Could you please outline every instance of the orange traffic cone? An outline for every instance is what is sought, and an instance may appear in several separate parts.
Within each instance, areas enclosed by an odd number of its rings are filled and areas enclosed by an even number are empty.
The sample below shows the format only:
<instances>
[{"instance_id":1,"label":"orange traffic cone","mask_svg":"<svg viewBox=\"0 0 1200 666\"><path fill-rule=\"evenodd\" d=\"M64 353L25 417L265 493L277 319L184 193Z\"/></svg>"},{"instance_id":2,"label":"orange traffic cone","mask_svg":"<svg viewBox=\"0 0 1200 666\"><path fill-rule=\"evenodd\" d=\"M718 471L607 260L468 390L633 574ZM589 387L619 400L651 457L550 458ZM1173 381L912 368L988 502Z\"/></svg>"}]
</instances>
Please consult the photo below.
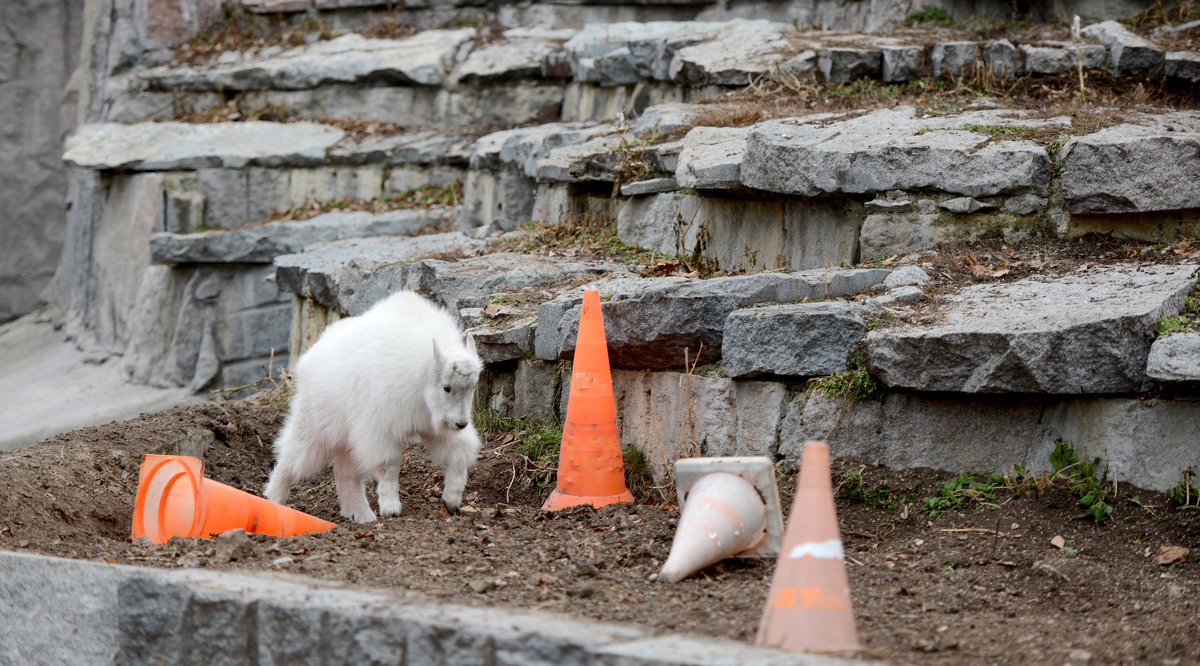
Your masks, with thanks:
<instances>
[{"instance_id":1,"label":"orange traffic cone","mask_svg":"<svg viewBox=\"0 0 1200 666\"><path fill-rule=\"evenodd\" d=\"M132 537L147 536L153 544L165 543L173 536L206 537L239 527L247 532L285 537L332 529L335 524L203 477L203 462L200 458L172 455L145 455L142 462L133 518Z\"/></svg>"},{"instance_id":2,"label":"orange traffic cone","mask_svg":"<svg viewBox=\"0 0 1200 666\"><path fill-rule=\"evenodd\" d=\"M772 460L764 457L684 458L675 462L676 487L681 506L681 517L669 555L657 579L664 582L676 582L701 569L729 557L750 558L777 557L782 541L782 519Z\"/></svg>"},{"instance_id":3,"label":"orange traffic cone","mask_svg":"<svg viewBox=\"0 0 1200 666\"><path fill-rule=\"evenodd\" d=\"M802 651L836 652L857 650L858 644L833 496L828 444L811 441L805 444L797 490L783 545L770 588L756 641L760 645Z\"/></svg>"},{"instance_id":4,"label":"orange traffic cone","mask_svg":"<svg viewBox=\"0 0 1200 666\"><path fill-rule=\"evenodd\" d=\"M599 295L596 290L585 290L574 357L567 412L561 444L556 488L543 505L543 510L553 511L588 503L597 508L610 504L635 501L625 484L623 463L617 428L615 402Z\"/></svg>"}]
</instances>

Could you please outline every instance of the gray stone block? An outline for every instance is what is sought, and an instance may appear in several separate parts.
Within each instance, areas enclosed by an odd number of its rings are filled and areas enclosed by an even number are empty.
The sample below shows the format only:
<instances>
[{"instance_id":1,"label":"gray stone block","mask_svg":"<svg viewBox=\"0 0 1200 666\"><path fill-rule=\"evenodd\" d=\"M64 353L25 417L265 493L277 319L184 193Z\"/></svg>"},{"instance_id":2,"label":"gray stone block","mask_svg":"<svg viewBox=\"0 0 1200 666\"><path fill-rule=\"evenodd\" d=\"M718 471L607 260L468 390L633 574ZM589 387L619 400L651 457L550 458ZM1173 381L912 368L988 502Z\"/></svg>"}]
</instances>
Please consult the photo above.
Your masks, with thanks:
<instances>
[{"instance_id":1,"label":"gray stone block","mask_svg":"<svg viewBox=\"0 0 1200 666\"><path fill-rule=\"evenodd\" d=\"M520 359L532 353L536 317L530 316L500 323L491 323L471 328L469 332L474 338L480 358L485 364L489 364Z\"/></svg>"},{"instance_id":2,"label":"gray stone block","mask_svg":"<svg viewBox=\"0 0 1200 666\"><path fill-rule=\"evenodd\" d=\"M141 664L148 663L171 663L181 658L187 640L185 622L192 595L190 590L166 583L154 576L132 576L120 586L118 612L116 622L120 632L120 651L115 663Z\"/></svg>"},{"instance_id":3,"label":"gray stone block","mask_svg":"<svg viewBox=\"0 0 1200 666\"><path fill-rule=\"evenodd\" d=\"M847 362L866 333L865 311L861 306L843 302L821 302L780 305L736 310L727 317L722 339L722 365L730 377L751 377L769 375L797 377L826 376L845 370Z\"/></svg>"},{"instance_id":4,"label":"gray stone block","mask_svg":"<svg viewBox=\"0 0 1200 666\"><path fill-rule=\"evenodd\" d=\"M1183 51L1166 52L1164 63L1164 76L1182 79L1194 82L1200 78L1200 53Z\"/></svg>"},{"instance_id":5,"label":"gray stone block","mask_svg":"<svg viewBox=\"0 0 1200 666\"><path fill-rule=\"evenodd\" d=\"M561 41L548 39L513 39L513 31L506 31L505 40L484 45L473 50L454 72L454 78L460 83L474 83L507 80L514 80L541 77L545 61L561 53Z\"/></svg>"},{"instance_id":6,"label":"gray stone block","mask_svg":"<svg viewBox=\"0 0 1200 666\"><path fill-rule=\"evenodd\" d=\"M621 195L628 197L674 191L680 187L675 177L661 177L628 183L621 186Z\"/></svg>"},{"instance_id":7,"label":"gray stone block","mask_svg":"<svg viewBox=\"0 0 1200 666\"><path fill-rule=\"evenodd\" d=\"M1134 34L1117 21L1108 20L1083 28L1083 34L1098 40L1109 47L1113 73L1119 76L1140 71L1163 64L1164 59L1164 50L1149 41Z\"/></svg>"},{"instance_id":8,"label":"gray stone block","mask_svg":"<svg viewBox=\"0 0 1200 666\"><path fill-rule=\"evenodd\" d=\"M940 207L953 213L960 214L969 214L984 210L993 209L994 205L979 201L970 197L957 197L941 202Z\"/></svg>"},{"instance_id":9,"label":"gray stone block","mask_svg":"<svg viewBox=\"0 0 1200 666\"><path fill-rule=\"evenodd\" d=\"M373 615L365 612L361 614L349 613L330 613L326 615L322 635L325 653L347 664L363 664L367 666L394 666L406 663L405 634L402 622L395 618Z\"/></svg>"},{"instance_id":10,"label":"gray stone block","mask_svg":"<svg viewBox=\"0 0 1200 666\"><path fill-rule=\"evenodd\" d=\"M850 402L815 392L807 400L800 398L792 402L781 433L781 452L790 462L798 463L805 440L828 439L833 456L855 456L882 462L894 468L931 467L956 473L971 469L1003 472L1017 463L1035 471L1049 467L1049 455L1059 439L1071 441L1088 456L1099 456L1108 463L1111 476L1145 489L1164 490L1177 483L1183 465L1196 465L1195 433L1200 427L1200 412L1195 401L1100 397L1088 398L1033 396L972 396L890 392L880 400Z\"/></svg>"},{"instance_id":11,"label":"gray stone block","mask_svg":"<svg viewBox=\"0 0 1200 666\"><path fill-rule=\"evenodd\" d=\"M685 352L690 360L708 363L721 358L722 336L727 317L733 310L763 303L788 303L805 298L838 298L856 293L882 281L888 272L880 270L815 270L789 274L762 274L701 280L677 278L653 278L615 282L597 285L602 296L612 296L603 306L611 364L622 367L651 368L683 367ZM568 359L573 355L583 288L567 293L544 305L539 312L536 352L543 360ZM556 321L554 317L556 311L561 313Z\"/></svg>"},{"instance_id":12,"label":"gray stone block","mask_svg":"<svg viewBox=\"0 0 1200 666\"><path fill-rule=\"evenodd\" d=\"M577 81L597 83L604 86L630 85L641 79L668 80L671 59L675 51L710 37L722 24L715 23L654 21L656 22L624 22L586 25L563 45Z\"/></svg>"},{"instance_id":13,"label":"gray stone block","mask_svg":"<svg viewBox=\"0 0 1200 666\"><path fill-rule=\"evenodd\" d=\"M934 78L940 78L947 75L957 77L962 75L964 68L973 65L980 57L980 45L975 42L957 41L959 42L940 42L934 45L931 52L932 73Z\"/></svg>"},{"instance_id":14,"label":"gray stone block","mask_svg":"<svg viewBox=\"0 0 1200 666\"><path fill-rule=\"evenodd\" d=\"M138 75L153 89L162 90L306 90L333 83L352 84L373 81L386 81L392 84L434 86L442 84L461 46L476 35L474 28L449 30L426 30L404 39L368 39L354 33L285 50L270 50L234 53L213 65L176 67L164 66L142 72Z\"/></svg>"},{"instance_id":15,"label":"gray stone block","mask_svg":"<svg viewBox=\"0 0 1200 666\"><path fill-rule=\"evenodd\" d=\"M896 214L869 214L863 222L860 239L860 256L866 259L897 254L903 255L933 247L935 242L937 215L910 213Z\"/></svg>"},{"instance_id":16,"label":"gray stone block","mask_svg":"<svg viewBox=\"0 0 1200 666\"><path fill-rule=\"evenodd\" d=\"M993 76L998 80L1005 80L1010 81L1024 74L1023 53L1019 50L1007 39L1001 39L986 46L983 50L983 61L992 71Z\"/></svg>"},{"instance_id":17,"label":"gray stone block","mask_svg":"<svg viewBox=\"0 0 1200 666\"><path fill-rule=\"evenodd\" d=\"M671 60L668 74L671 81L686 85L708 85L743 86L758 77L768 73L774 66L792 55L793 47L784 35L789 26L762 20L735 19L721 26L712 38L678 49Z\"/></svg>"},{"instance_id":18,"label":"gray stone block","mask_svg":"<svg viewBox=\"0 0 1200 666\"><path fill-rule=\"evenodd\" d=\"M1006 199L1003 205L1004 210L1020 215L1027 215L1032 214L1040 210L1047 205L1048 200L1031 193L1026 193Z\"/></svg>"},{"instance_id":19,"label":"gray stone block","mask_svg":"<svg viewBox=\"0 0 1200 666\"><path fill-rule=\"evenodd\" d=\"M435 604L401 595L369 593L285 578L266 579L232 573L201 570L168 571L108 565L0 552L0 598L21 604L0 606L7 656L21 663L105 663L240 664L245 663L478 664L583 666L594 663L711 665L739 663L841 665L849 661L801 655L696 636L649 637L634 628L503 609Z\"/></svg>"},{"instance_id":20,"label":"gray stone block","mask_svg":"<svg viewBox=\"0 0 1200 666\"><path fill-rule=\"evenodd\" d=\"M559 420L555 407L559 393L559 376L556 364L532 359L523 359L518 362L514 382L515 395L513 409L515 416L526 417L545 423L553 423Z\"/></svg>"},{"instance_id":21,"label":"gray stone block","mask_svg":"<svg viewBox=\"0 0 1200 666\"><path fill-rule=\"evenodd\" d=\"M1052 280L1026 279L1011 283L973 285L942 299L943 320L933 324L875 330L867 334L866 357L871 374L884 385L926 391L948 391L968 393L1041 393L1066 394L1139 392L1147 387L1146 361L1156 321L1164 315L1178 312L1197 275L1196 266L1120 266L1079 272Z\"/></svg>"},{"instance_id":22,"label":"gray stone block","mask_svg":"<svg viewBox=\"0 0 1200 666\"><path fill-rule=\"evenodd\" d=\"M329 162L352 165L374 164L398 166L403 165L429 165L436 164L466 166L466 159L472 148L474 142L464 137L433 131L409 131L399 134L374 136L352 141L348 139L329 151Z\"/></svg>"},{"instance_id":23,"label":"gray stone block","mask_svg":"<svg viewBox=\"0 0 1200 666\"><path fill-rule=\"evenodd\" d=\"M1147 362L1147 374L1150 379L1160 382L1200 382L1200 332L1184 332L1167 335L1157 338L1151 346Z\"/></svg>"},{"instance_id":24,"label":"gray stone block","mask_svg":"<svg viewBox=\"0 0 1200 666\"><path fill-rule=\"evenodd\" d=\"M345 133L338 128L309 123L276 123L253 121L203 124L169 122L126 125L105 123L82 126L67 139L63 160L72 165L93 169L157 171L210 168L240 168L248 166L314 166L324 163L326 151L343 138Z\"/></svg>"},{"instance_id":25,"label":"gray stone block","mask_svg":"<svg viewBox=\"0 0 1200 666\"><path fill-rule=\"evenodd\" d=\"M881 67L880 76L884 82L902 82L916 79L925 65L925 49L919 46L884 46L881 51Z\"/></svg>"},{"instance_id":26,"label":"gray stone block","mask_svg":"<svg viewBox=\"0 0 1200 666\"><path fill-rule=\"evenodd\" d=\"M133 569L106 566L89 561L67 560L0 550L0 642L3 646L1 661L8 664L132 663L120 660L120 633L113 611L118 607L118 591Z\"/></svg>"},{"instance_id":27,"label":"gray stone block","mask_svg":"<svg viewBox=\"0 0 1200 666\"><path fill-rule=\"evenodd\" d=\"M229 334L222 347L222 359L232 361L285 354L288 349L288 338L292 316L290 303L237 312L227 322Z\"/></svg>"},{"instance_id":28,"label":"gray stone block","mask_svg":"<svg viewBox=\"0 0 1200 666\"><path fill-rule=\"evenodd\" d=\"M825 48L818 51L818 68L825 80L831 82L843 82L861 78L880 78L883 74L884 52L876 49L846 48ZM887 74L893 77L901 75L901 71L907 69L899 62L912 54L908 51L892 50L891 55L890 68ZM894 78L885 80L903 80Z\"/></svg>"},{"instance_id":29,"label":"gray stone block","mask_svg":"<svg viewBox=\"0 0 1200 666\"><path fill-rule=\"evenodd\" d=\"M1036 46L1022 43L1019 48L1023 57L1026 71L1038 75L1056 75L1076 71L1081 57L1084 69L1093 69L1101 67L1109 53L1104 46L1093 44L1081 44L1078 48L1068 42L1050 46Z\"/></svg>"},{"instance_id":30,"label":"gray stone block","mask_svg":"<svg viewBox=\"0 0 1200 666\"><path fill-rule=\"evenodd\" d=\"M269 263L278 256L297 252L306 246L325 241L372 236L410 234L429 226L438 226L445 223L448 210L397 210L377 214L363 211L327 213L307 220L274 222L235 231L217 231L186 234L156 233L150 238L151 258L157 263Z\"/></svg>"},{"instance_id":31,"label":"gray stone block","mask_svg":"<svg viewBox=\"0 0 1200 666\"><path fill-rule=\"evenodd\" d=\"M1072 214L1096 213L1125 213L1200 208L1200 187L1180 187L1180 183L1200 183L1200 111L1181 111L1130 118L1130 122L1106 128L1094 133L1070 139L1063 147L1061 156L1063 197Z\"/></svg>"},{"instance_id":32,"label":"gray stone block","mask_svg":"<svg viewBox=\"0 0 1200 666\"><path fill-rule=\"evenodd\" d=\"M745 158L746 138L751 128L723 128L697 127L688 132L683 141L683 148L679 155L675 176L681 187L699 189L734 189L740 187L739 173L741 164Z\"/></svg>"},{"instance_id":33,"label":"gray stone block","mask_svg":"<svg viewBox=\"0 0 1200 666\"><path fill-rule=\"evenodd\" d=\"M889 289L904 286L922 286L927 284L932 280L927 272L918 266L908 265L896 269L891 272L883 282L883 285Z\"/></svg>"},{"instance_id":34,"label":"gray stone block","mask_svg":"<svg viewBox=\"0 0 1200 666\"><path fill-rule=\"evenodd\" d=\"M327 614L326 609L299 607L265 598L255 604L254 620L257 626L253 659L264 666L322 666L327 663L326 640L326 631L322 631ZM345 658L338 654L339 659Z\"/></svg>"},{"instance_id":35,"label":"gray stone block","mask_svg":"<svg viewBox=\"0 0 1200 666\"><path fill-rule=\"evenodd\" d=\"M1064 119L1037 120L1020 118L1010 112L976 111L940 118L918 118L912 107L896 107L838 121L822 115L762 123L750 130L740 180L749 187L809 197L835 193L872 193L900 190L932 189L975 197L1047 188L1050 175L1045 149L1028 140L989 141L987 136L961 130L972 125L1012 124L1061 126L1070 122Z\"/></svg>"}]
</instances>

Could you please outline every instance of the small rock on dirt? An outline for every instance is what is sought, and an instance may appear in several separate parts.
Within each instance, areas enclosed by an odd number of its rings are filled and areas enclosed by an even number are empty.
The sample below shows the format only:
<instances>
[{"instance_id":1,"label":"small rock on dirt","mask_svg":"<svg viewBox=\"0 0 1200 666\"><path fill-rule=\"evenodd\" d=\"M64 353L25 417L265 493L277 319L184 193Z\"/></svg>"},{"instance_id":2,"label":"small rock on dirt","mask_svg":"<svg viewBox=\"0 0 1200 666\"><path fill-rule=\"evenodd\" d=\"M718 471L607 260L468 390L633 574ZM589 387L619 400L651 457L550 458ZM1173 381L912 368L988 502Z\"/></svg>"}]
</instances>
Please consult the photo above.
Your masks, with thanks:
<instances>
[{"instance_id":1,"label":"small rock on dirt","mask_svg":"<svg viewBox=\"0 0 1200 666\"><path fill-rule=\"evenodd\" d=\"M1165 544L1160 546L1156 558L1156 562L1161 565L1168 565L1185 562L1190 554L1190 548Z\"/></svg>"},{"instance_id":2,"label":"small rock on dirt","mask_svg":"<svg viewBox=\"0 0 1200 666\"><path fill-rule=\"evenodd\" d=\"M475 593L483 594L495 588L496 586L494 581L487 579L476 579L469 582L468 585Z\"/></svg>"},{"instance_id":3,"label":"small rock on dirt","mask_svg":"<svg viewBox=\"0 0 1200 666\"><path fill-rule=\"evenodd\" d=\"M218 562L225 562L234 561L248 557L254 553L254 545L245 531L241 529L232 529L215 536L215 552L212 558Z\"/></svg>"}]
</instances>

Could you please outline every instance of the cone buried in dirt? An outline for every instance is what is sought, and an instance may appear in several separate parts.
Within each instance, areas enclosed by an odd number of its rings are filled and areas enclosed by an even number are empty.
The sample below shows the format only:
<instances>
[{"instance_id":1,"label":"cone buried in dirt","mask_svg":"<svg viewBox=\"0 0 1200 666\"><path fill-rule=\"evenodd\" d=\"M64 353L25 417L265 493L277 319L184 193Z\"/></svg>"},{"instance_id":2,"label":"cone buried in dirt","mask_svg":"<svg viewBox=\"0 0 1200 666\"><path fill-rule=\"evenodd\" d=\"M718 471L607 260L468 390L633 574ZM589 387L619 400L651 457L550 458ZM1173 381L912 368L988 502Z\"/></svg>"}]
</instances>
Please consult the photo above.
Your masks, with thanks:
<instances>
[{"instance_id":1,"label":"cone buried in dirt","mask_svg":"<svg viewBox=\"0 0 1200 666\"><path fill-rule=\"evenodd\" d=\"M782 520L772 460L762 457L685 458L675 462L677 494L682 504L680 520L668 558L658 576L659 581L674 583L701 569L729 557L756 558L777 556L782 540Z\"/></svg>"},{"instance_id":2,"label":"cone buried in dirt","mask_svg":"<svg viewBox=\"0 0 1200 666\"><path fill-rule=\"evenodd\" d=\"M801 651L839 652L858 650L858 643L833 495L828 444L810 441L805 444L797 492L756 640L758 645Z\"/></svg>"},{"instance_id":3,"label":"cone buried in dirt","mask_svg":"<svg viewBox=\"0 0 1200 666\"><path fill-rule=\"evenodd\" d=\"M624 469L617 429L615 402L599 294L596 290L586 290L583 299L573 364L567 411L561 444L556 488L543 505L543 510L553 511L584 504L600 507L615 503L635 501L625 485Z\"/></svg>"},{"instance_id":4,"label":"cone buried in dirt","mask_svg":"<svg viewBox=\"0 0 1200 666\"><path fill-rule=\"evenodd\" d=\"M239 527L247 532L286 537L332 529L335 524L203 477L203 462L199 458L174 455L145 455L142 462L133 518L132 537L146 536L155 544L165 543L173 536L206 537Z\"/></svg>"}]
</instances>

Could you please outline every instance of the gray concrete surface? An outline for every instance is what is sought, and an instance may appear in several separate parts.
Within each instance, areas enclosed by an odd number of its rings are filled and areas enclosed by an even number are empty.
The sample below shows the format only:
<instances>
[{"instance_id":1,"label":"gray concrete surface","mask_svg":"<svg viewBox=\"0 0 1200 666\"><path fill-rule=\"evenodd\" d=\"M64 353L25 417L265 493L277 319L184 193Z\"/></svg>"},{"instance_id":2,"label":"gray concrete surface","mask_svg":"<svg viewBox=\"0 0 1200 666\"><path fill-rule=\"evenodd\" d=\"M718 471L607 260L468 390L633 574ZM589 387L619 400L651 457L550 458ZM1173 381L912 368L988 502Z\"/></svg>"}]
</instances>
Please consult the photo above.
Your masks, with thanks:
<instances>
[{"instance_id":1,"label":"gray concrete surface","mask_svg":"<svg viewBox=\"0 0 1200 666\"><path fill-rule=\"evenodd\" d=\"M142 412L154 412L174 406L204 399L185 389L163 389L127 383L121 373L117 359L82 351L72 342L66 341L45 316L35 313L0 326L0 434L0 451L31 445L57 434L82 427L135 417Z\"/></svg>"}]
</instances>

